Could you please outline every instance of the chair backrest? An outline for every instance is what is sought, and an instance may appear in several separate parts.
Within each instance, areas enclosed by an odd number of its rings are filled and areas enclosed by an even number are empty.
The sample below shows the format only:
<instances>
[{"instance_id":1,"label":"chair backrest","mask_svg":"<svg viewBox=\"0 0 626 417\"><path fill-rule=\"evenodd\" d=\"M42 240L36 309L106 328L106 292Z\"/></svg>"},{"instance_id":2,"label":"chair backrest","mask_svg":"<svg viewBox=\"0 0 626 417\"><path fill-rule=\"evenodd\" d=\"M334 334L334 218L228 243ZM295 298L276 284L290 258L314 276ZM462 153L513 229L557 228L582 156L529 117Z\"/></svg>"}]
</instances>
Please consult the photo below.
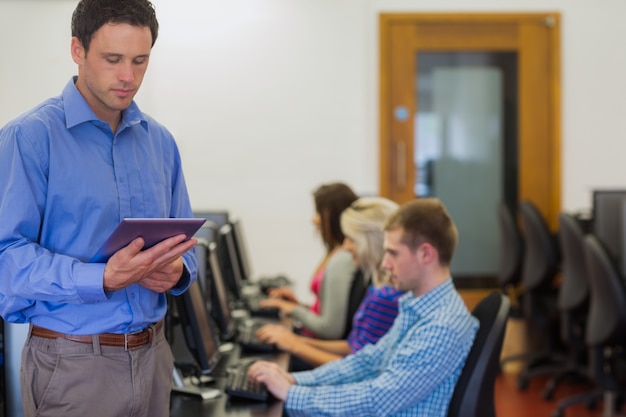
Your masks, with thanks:
<instances>
[{"instance_id":1,"label":"chair backrest","mask_svg":"<svg viewBox=\"0 0 626 417\"><path fill-rule=\"evenodd\" d=\"M626 339L626 291L624 280L619 271L614 260L608 255L607 248L593 235L587 235L584 243L585 255L590 287L590 297L589 314L586 329L586 341L588 346L593 347L623 344Z\"/></svg>"},{"instance_id":2,"label":"chair backrest","mask_svg":"<svg viewBox=\"0 0 626 417\"><path fill-rule=\"evenodd\" d=\"M584 243L585 233L578 220L572 215L568 213L562 212L559 216L559 228L558 235L562 258L562 281L559 288L558 303L560 311L572 311L582 309L587 306L589 298L589 280L587 276L587 272L584 255Z\"/></svg>"},{"instance_id":3,"label":"chair backrest","mask_svg":"<svg viewBox=\"0 0 626 417\"><path fill-rule=\"evenodd\" d=\"M522 281L526 291L530 292L536 289L546 288L551 286L552 282L558 271L560 262L558 248L556 241L549 228L544 218L535 205L531 202L527 200L521 202L519 206L520 210L521 220L523 226L525 249L522 270Z\"/></svg>"},{"instance_id":4,"label":"chair backrest","mask_svg":"<svg viewBox=\"0 0 626 417\"><path fill-rule=\"evenodd\" d=\"M366 293L369 284L366 280L361 270L357 268L357 269L353 275L352 280L347 307L346 325L344 331L343 339L346 339L352 330L353 318L357 311Z\"/></svg>"},{"instance_id":5,"label":"chair backrest","mask_svg":"<svg viewBox=\"0 0 626 417\"><path fill-rule=\"evenodd\" d=\"M499 360L510 307L510 302L508 297L498 292L494 291L480 302L471 313L479 320L480 326L452 396L447 415L449 417L495 417L494 393L495 385L495 379L499 371Z\"/></svg>"},{"instance_id":6,"label":"chair backrest","mask_svg":"<svg viewBox=\"0 0 626 417\"><path fill-rule=\"evenodd\" d=\"M512 209L505 203L500 203L498 207L498 213L500 229L500 233L501 253L499 275L500 286L504 291L508 286L518 284L521 279L521 271L524 248L522 236Z\"/></svg>"}]
</instances>

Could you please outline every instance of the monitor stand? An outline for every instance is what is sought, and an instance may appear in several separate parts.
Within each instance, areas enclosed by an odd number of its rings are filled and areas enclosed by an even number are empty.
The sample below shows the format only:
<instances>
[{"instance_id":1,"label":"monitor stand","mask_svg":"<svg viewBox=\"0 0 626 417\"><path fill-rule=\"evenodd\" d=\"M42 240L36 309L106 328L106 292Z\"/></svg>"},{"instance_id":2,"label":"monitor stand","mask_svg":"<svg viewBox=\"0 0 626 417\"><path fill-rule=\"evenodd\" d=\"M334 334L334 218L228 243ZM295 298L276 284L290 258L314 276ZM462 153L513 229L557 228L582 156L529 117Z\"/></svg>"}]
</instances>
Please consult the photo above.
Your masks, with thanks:
<instances>
[{"instance_id":1,"label":"monitor stand","mask_svg":"<svg viewBox=\"0 0 626 417\"><path fill-rule=\"evenodd\" d=\"M175 367L173 373L173 392L177 392L200 397L204 400L212 399L218 397L222 394L222 391L218 389L203 386L193 383L191 377L184 378L179 369ZM201 383L208 383L212 381L202 379Z\"/></svg>"}]
</instances>

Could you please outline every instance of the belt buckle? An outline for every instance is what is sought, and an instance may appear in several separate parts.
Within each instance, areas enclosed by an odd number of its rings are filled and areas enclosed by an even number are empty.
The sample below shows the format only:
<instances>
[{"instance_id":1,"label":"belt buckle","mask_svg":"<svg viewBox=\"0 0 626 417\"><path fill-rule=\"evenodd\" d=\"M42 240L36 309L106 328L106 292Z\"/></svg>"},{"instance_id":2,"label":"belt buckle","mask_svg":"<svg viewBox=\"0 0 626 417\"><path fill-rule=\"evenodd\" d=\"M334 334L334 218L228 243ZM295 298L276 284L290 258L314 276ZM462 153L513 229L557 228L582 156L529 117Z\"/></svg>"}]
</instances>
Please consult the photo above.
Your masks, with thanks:
<instances>
[{"instance_id":1,"label":"belt buckle","mask_svg":"<svg viewBox=\"0 0 626 417\"><path fill-rule=\"evenodd\" d=\"M132 336L137 335L143 332L145 329L144 330L140 330L135 332L129 333L125 333L124 336L124 350L127 351L129 350L128 343L129 345L129 336Z\"/></svg>"}]
</instances>

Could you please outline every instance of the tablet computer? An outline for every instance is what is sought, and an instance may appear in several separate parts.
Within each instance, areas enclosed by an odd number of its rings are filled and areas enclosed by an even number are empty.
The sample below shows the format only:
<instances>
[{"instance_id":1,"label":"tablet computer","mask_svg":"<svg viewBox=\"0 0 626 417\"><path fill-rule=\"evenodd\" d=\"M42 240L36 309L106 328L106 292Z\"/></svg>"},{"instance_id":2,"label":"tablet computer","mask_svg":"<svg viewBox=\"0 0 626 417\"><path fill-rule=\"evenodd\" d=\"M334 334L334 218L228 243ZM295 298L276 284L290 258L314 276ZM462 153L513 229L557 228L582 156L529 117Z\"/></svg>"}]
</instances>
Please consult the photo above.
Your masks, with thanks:
<instances>
[{"instance_id":1,"label":"tablet computer","mask_svg":"<svg viewBox=\"0 0 626 417\"><path fill-rule=\"evenodd\" d=\"M189 240L194 235L206 220L202 218L124 218L98 251L89 262L96 263L100 263L105 262L116 252L127 245L136 238L141 237L144 239L145 243L144 249L149 248L166 239L181 234L185 234Z\"/></svg>"}]
</instances>

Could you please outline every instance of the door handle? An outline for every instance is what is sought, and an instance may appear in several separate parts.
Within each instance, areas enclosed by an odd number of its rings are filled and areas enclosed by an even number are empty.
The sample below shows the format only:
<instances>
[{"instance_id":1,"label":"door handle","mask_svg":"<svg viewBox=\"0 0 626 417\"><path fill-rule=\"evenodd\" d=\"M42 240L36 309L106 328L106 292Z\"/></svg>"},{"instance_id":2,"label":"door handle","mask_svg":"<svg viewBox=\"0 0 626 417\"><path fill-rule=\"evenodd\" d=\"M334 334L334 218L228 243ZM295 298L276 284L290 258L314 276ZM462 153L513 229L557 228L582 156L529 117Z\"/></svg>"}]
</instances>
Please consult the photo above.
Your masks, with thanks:
<instances>
[{"instance_id":1,"label":"door handle","mask_svg":"<svg viewBox=\"0 0 626 417\"><path fill-rule=\"evenodd\" d=\"M406 144L402 141L396 141L396 178L396 184L400 190L404 190L406 183Z\"/></svg>"}]
</instances>

